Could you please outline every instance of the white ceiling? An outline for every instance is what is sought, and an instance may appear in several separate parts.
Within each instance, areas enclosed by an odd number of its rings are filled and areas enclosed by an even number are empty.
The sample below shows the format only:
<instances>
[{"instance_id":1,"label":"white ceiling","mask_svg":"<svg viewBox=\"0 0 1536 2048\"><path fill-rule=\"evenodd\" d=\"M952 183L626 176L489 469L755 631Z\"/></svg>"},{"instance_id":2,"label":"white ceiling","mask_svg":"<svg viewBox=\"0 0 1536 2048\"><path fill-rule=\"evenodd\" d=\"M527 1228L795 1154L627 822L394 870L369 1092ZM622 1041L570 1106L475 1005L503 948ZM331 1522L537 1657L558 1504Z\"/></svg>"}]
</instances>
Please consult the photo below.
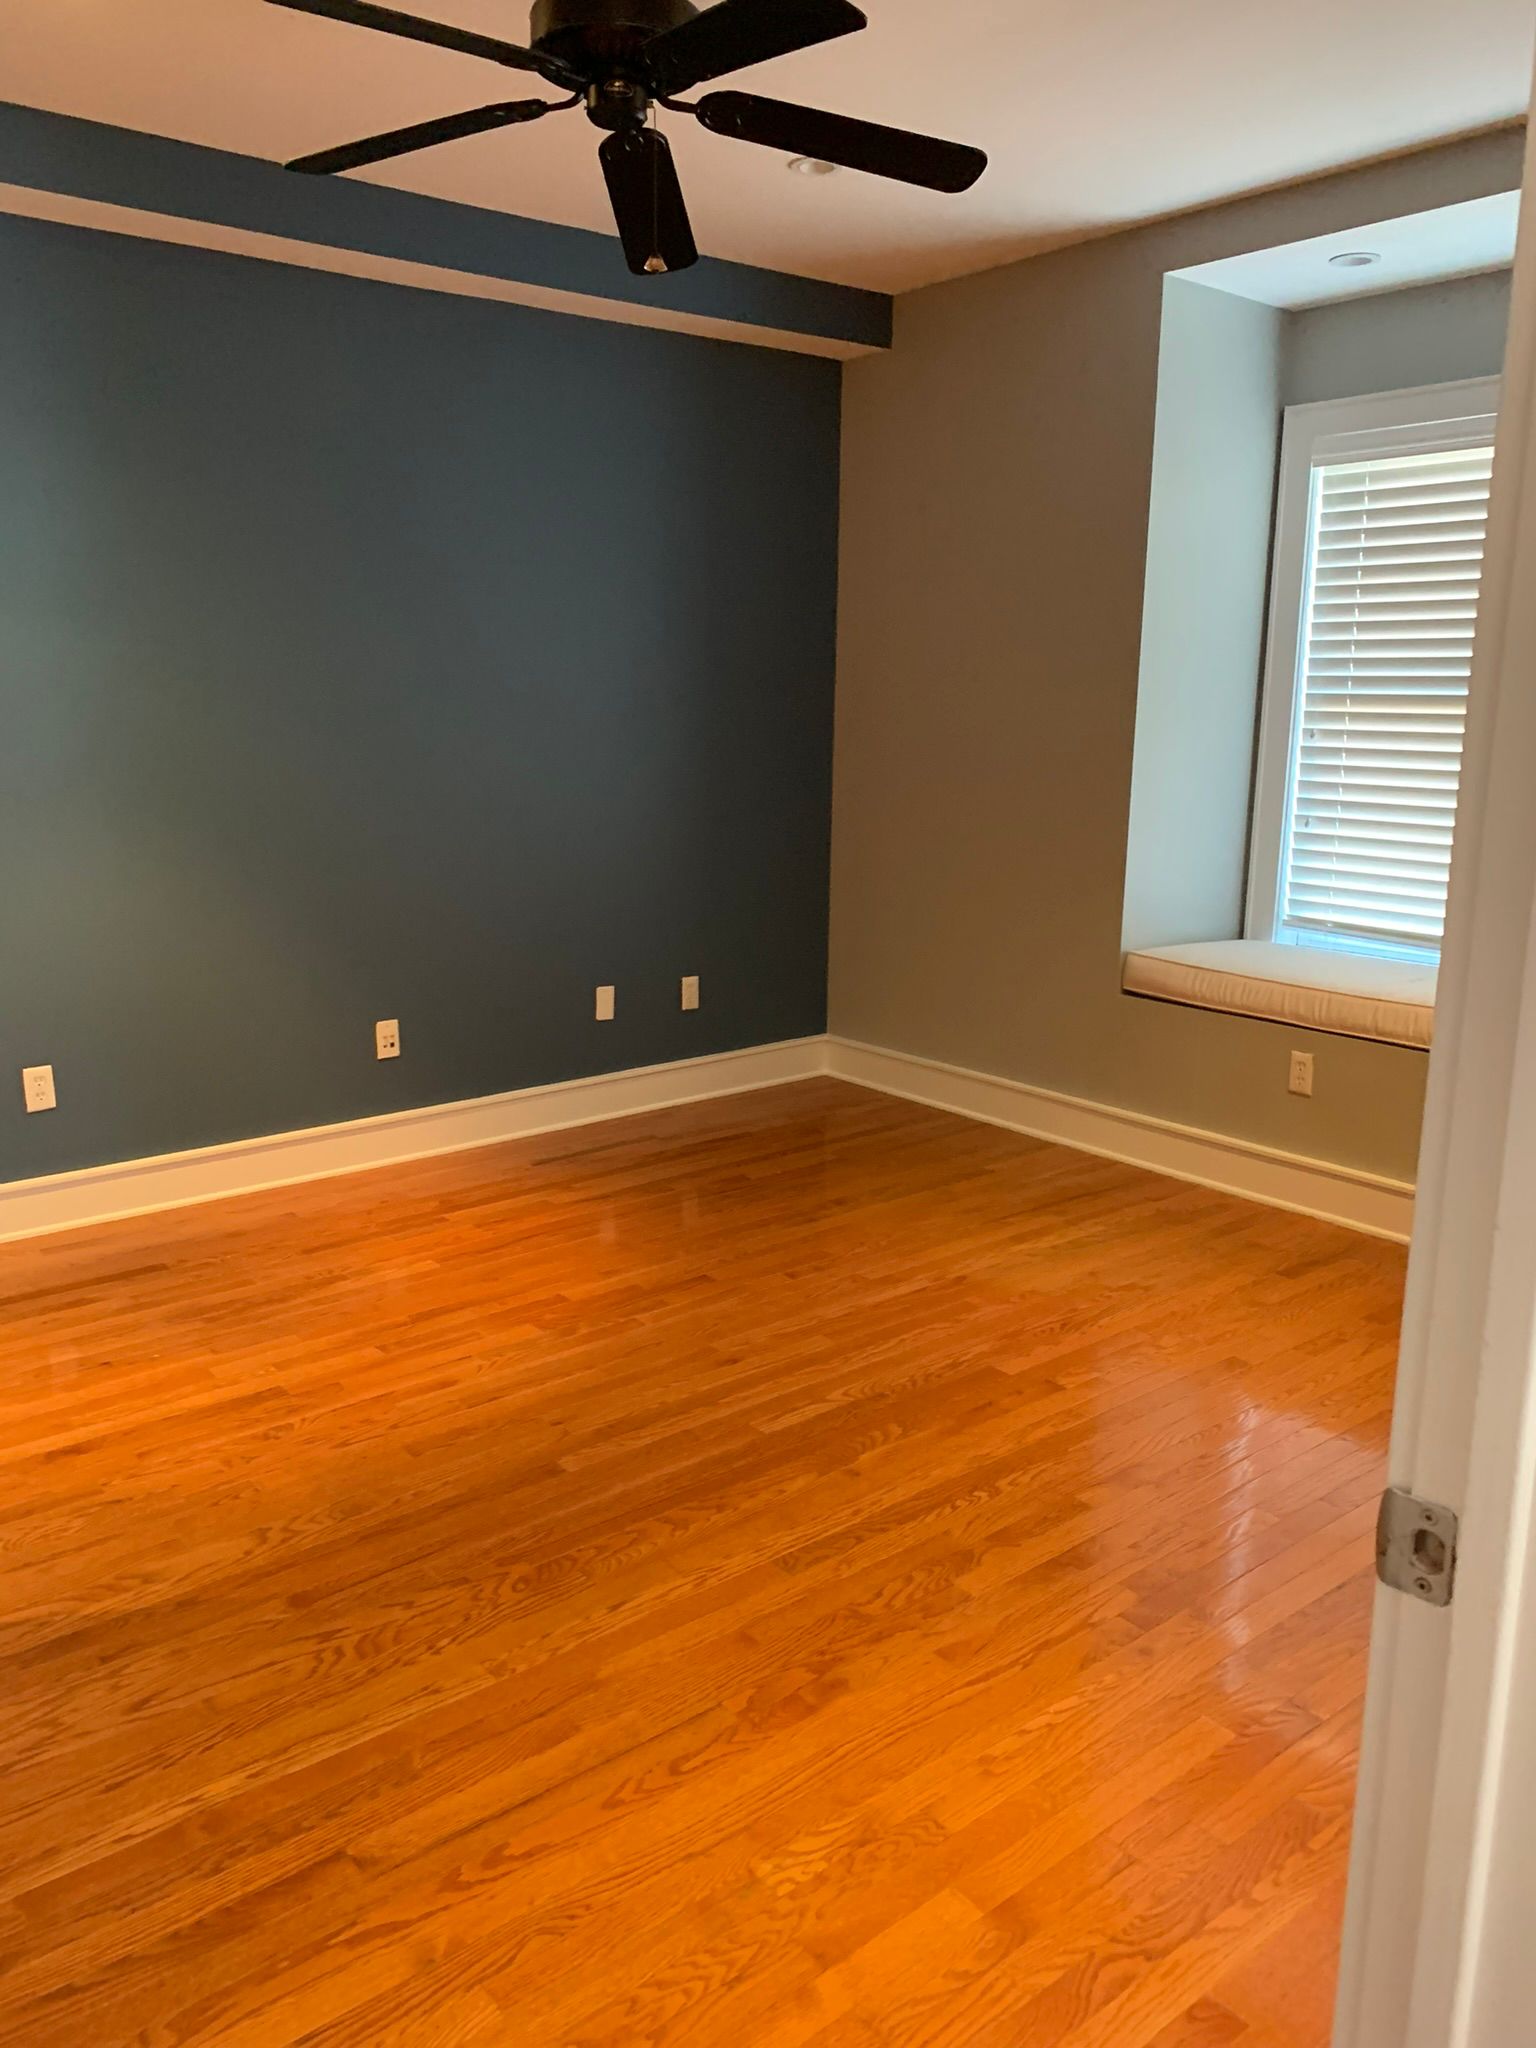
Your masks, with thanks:
<instances>
[{"instance_id":1,"label":"white ceiling","mask_svg":"<svg viewBox=\"0 0 1536 2048\"><path fill-rule=\"evenodd\" d=\"M1510 118L1524 110L1530 84L1536 0L1289 0L1281 7L1243 0L865 0L867 32L738 76L748 87L985 146L993 167L974 191L957 200L845 172L822 180L790 176L776 154L708 135L683 117L669 119L702 248L712 255L893 291L985 267L1039 247ZM277 160L427 117L525 93L513 75L474 60L242 0L13 0L0 7L0 93L14 100ZM365 174L449 199L611 232L591 127L578 115L459 143ZM398 0L399 5L521 41L528 33L522 0Z\"/></svg>"},{"instance_id":2,"label":"white ceiling","mask_svg":"<svg viewBox=\"0 0 1536 2048\"><path fill-rule=\"evenodd\" d=\"M1233 295L1284 309L1296 309L1506 268L1514 261L1520 194L1510 192L1373 224L1363 224L1345 232L1215 261L1175 273ZM1378 259L1368 267L1342 267L1334 260L1342 255L1365 252Z\"/></svg>"}]
</instances>

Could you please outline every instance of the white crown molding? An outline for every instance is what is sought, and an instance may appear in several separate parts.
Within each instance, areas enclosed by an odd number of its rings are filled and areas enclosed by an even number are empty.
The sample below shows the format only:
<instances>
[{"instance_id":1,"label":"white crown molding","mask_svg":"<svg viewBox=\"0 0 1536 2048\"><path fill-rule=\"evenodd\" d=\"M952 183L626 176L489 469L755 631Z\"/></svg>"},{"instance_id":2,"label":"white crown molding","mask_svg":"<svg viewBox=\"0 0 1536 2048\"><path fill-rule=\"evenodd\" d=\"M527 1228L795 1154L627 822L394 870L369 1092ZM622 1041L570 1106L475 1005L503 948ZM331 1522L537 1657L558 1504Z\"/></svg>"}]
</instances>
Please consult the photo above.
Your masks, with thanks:
<instances>
[{"instance_id":1,"label":"white crown molding","mask_svg":"<svg viewBox=\"0 0 1536 2048\"><path fill-rule=\"evenodd\" d=\"M0 1243L504 1142L523 1137L769 1087L825 1073L825 1039L811 1037L351 1121L0 1185Z\"/></svg>"},{"instance_id":2,"label":"white crown molding","mask_svg":"<svg viewBox=\"0 0 1536 2048\"><path fill-rule=\"evenodd\" d=\"M828 1070L836 1076L881 1092L1106 1158L1395 1241L1406 1241L1412 1229L1414 1190L1412 1184L1281 1151L1232 1136L1197 1129L929 1059L894 1052L834 1035L829 1040Z\"/></svg>"}]
</instances>

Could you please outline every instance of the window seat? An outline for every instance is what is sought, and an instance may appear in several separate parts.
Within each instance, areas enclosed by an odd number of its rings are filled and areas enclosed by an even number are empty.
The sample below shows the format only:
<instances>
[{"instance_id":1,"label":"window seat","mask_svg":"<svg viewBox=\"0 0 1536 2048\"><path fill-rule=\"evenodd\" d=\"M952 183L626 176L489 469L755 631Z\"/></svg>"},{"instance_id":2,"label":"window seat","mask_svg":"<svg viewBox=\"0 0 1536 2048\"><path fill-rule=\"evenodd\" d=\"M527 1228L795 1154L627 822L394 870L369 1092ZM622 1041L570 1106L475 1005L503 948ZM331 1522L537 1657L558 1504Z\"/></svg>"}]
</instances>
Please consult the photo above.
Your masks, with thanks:
<instances>
[{"instance_id":1,"label":"window seat","mask_svg":"<svg viewBox=\"0 0 1536 2048\"><path fill-rule=\"evenodd\" d=\"M1321 949L1250 940L1232 940L1163 947L1126 955L1122 987L1129 993L1188 1005L1294 1024L1322 1031L1422 1048L1431 1045L1438 970L1435 964L1408 964Z\"/></svg>"}]
</instances>

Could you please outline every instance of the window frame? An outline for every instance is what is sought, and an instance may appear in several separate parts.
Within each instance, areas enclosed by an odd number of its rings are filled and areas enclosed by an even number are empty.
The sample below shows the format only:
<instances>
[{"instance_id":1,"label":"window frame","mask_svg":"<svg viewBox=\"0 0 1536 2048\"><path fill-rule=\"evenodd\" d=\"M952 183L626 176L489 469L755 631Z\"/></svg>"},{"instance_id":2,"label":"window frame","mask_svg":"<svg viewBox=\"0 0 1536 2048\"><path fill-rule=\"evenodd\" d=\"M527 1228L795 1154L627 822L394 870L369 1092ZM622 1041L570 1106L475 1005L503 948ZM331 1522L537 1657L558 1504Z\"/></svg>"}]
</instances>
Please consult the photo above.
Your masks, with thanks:
<instances>
[{"instance_id":1,"label":"window frame","mask_svg":"<svg viewBox=\"0 0 1536 2048\"><path fill-rule=\"evenodd\" d=\"M1283 419L1266 650L1262 682L1243 935L1251 939L1408 961L1439 959L1439 948L1376 940L1364 935L1307 936L1283 927L1280 900L1290 830L1289 797L1295 770L1306 624L1310 608L1310 551L1316 472L1325 465L1384 456L1426 454L1484 445L1494 439L1503 380L1493 377L1454 381L1341 400L1287 406Z\"/></svg>"}]
</instances>

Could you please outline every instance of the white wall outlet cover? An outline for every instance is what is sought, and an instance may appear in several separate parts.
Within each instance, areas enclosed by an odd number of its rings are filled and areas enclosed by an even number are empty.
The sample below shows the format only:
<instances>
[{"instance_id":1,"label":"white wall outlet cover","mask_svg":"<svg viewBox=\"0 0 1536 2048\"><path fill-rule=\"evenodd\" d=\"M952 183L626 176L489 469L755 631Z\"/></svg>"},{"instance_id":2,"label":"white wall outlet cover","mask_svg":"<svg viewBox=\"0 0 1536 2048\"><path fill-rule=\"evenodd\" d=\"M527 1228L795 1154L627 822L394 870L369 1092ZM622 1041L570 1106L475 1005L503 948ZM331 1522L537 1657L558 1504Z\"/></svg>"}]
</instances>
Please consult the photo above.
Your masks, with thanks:
<instances>
[{"instance_id":1,"label":"white wall outlet cover","mask_svg":"<svg viewBox=\"0 0 1536 2048\"><path fill-rule=\"evenodd\" d=\"M1293 1052L1290 1057L1289 1080L1289 1089L1292 1094L1310 1098L1314 1091L1314 1055L1309 1053Z\"/></svg>"},{"instance_id":2,"label":"white wall outlet cover","mask_svg":"<svg viewBox=\"0 0 1536 2048\"><path fill-rule=\"evenodd\" d=\"M398 1059L401 1055L401 1034L398 1020L384 1020L376 1024L376 1053L379 1060Z\"/></svg>"},{"instance_id":3,"label":"white wall outlet cover","mask_svg":"<svg viewBox=\"0 0 1536 2048\"><path fill-rule=\"evenodd\" d=\"M700 976L687 976L681 980L681 1008L685 1011L697 1011L700 1007Z\"/></svg>"},{"instance_id":4,"label":"white wall outlet cover","mask_svg":"<svg viewBox=\"0 0 1536 2048\"><path fill-rule=\"evenodd\" d=\"M613 985L599 986L596 991L595 1016L597 1021L614 1021L616 1008L616 991Z\"/></svg>"},{"instance_id":5,"label":"white wall outlet cover","mask_svg":"<svg viewBox=\"0 0 1536 2048\"><path fill-rule=\"evenodd\" d=\"M54 1073L51 1064L22 1069L22 1078L25 1107L28 1114L56 1109L57 1101Z\"/></svg>"}]
</instances>

